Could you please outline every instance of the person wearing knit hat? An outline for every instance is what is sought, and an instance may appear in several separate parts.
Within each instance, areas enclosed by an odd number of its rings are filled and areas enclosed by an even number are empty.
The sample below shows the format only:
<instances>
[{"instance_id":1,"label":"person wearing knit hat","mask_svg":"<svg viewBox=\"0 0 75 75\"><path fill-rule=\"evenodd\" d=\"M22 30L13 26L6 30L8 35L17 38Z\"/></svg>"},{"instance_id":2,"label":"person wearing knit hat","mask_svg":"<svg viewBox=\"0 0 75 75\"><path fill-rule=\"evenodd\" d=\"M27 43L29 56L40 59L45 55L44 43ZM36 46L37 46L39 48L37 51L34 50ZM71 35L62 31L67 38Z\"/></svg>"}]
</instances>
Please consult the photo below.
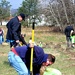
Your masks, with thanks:
<instances>
[{"instance_id":1,"label":"person wearing knit hat","mask_svg":"<svg viewBox=\"0 0 75 75\"><path fill-rule=\"evenodd\" d=\"M29 73L30 69L30 65L31 51L32 46L34 50L33 53L33 75L40 75L40 70L41 66L47 66L52 65L55 61L55 56L51 54L44 53L44 51L41 47L37 46L34 45L30 43L31 44L29 44L26 46L16 47L12 49L11 50L8 54L8 59L11 66L13 66L18 73L20 75L30 75L30 71Z\"/></svg>"},{"instance_id":2,"label":"person wearing knit hat","mask_svg":"<svg viewBox=\"0 0 75 75\"><path fill-rule=\"evenodd\" d=\"M21 21L25 20L25 14L24 13L20 13L19 15L13 18L8 22L6 26L7 28L7 32L6 39L10 41L10 47L14 46L15 47L18 43L19 45L19 43L21 40Z\"/></svg>"}]
</instances>

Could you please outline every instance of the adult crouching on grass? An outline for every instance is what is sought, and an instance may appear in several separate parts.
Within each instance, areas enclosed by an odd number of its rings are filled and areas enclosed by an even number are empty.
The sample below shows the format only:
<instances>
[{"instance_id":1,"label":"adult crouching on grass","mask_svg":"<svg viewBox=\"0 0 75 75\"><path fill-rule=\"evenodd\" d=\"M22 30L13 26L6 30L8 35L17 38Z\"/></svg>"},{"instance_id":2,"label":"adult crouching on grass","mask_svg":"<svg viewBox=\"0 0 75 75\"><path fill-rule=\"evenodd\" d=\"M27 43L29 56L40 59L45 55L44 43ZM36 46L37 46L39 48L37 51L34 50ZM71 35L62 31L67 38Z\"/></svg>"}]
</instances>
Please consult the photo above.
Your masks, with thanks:
<instances>
[{"instance_id":1,"label":"adult crouching on grass","mask_svg":"<svg viewBox=\"0 0 75 75\"><path fill-rule=\"evenodd\" d=\"M13 48L12 48L8 54L8 59L11 66L13 66L18 73L18 75L30 75L30 62L31 50L32 46L34 50L33 55L33 75L40 75L40 68L43 66L48 66L54 63L55 61L55 56L51 55L53 54L48 54L44 53L44 51L41 47L37 46L35 46L35 45L31 43L26 46L24 46Z\"/></svg>"}]
</instances>

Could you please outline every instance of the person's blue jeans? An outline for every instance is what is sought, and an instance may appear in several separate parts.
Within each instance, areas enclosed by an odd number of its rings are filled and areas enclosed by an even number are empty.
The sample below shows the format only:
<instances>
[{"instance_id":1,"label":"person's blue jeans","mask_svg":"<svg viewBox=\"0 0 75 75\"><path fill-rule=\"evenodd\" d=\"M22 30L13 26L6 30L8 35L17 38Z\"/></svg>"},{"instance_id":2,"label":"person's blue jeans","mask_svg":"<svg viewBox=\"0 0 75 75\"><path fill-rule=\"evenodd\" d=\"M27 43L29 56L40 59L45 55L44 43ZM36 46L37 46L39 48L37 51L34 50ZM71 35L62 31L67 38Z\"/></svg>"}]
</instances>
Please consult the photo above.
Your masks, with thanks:
<instances>
[{"instance_id":1,"label":"person's blue jeans","mask_svg":"<svg viewBox=\"0 0 75 75\"><path fill-rule=\"evenodd\" d=\"M8 54L8 59L11 66L13 66L18 73L18 75L30 75L28 72L28 70L25 64L19 56L14 54L11 50Z\"/></svg>"},{"instance_id":2,"label":"person's blue jeans","mask_svg":"<svg viewBox=\"0 0 75 75\"><path fill-rule=\"evenodd\" d=\"M0 36L0 44L2 44L2 36Z\"/></svg>"}]
</instances>

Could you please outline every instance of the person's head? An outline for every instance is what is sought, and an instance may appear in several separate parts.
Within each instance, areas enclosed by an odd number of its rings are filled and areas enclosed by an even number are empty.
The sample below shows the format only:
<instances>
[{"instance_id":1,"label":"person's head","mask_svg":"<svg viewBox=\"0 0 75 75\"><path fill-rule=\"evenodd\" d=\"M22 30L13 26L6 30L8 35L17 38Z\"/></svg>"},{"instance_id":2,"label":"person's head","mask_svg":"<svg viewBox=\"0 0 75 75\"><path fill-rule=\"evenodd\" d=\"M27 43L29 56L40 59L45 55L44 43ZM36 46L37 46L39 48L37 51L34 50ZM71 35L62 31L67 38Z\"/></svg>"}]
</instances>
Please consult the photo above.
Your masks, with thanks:
<instances>
[{"instance_id":1,"label":"person's head","mask_svg":"<svg viewBox=\"0 0 75 75\"><path fill-rule=\"evenodd\" d=\"M25 20L25 14L21 13L20 13L18 17L19 21Z\"/></svg>"},{"instance_id":2,"label":"person's head","mask_svg":"<svg viewBox=\"0 0 75 75\"><path fill-rule=\"evenodd\" d=\"M51 54L48 54L48 56L47 61L43 63L44 66L48 66L53 64L55 61L55 56Z\"/></svg>"}]
</instances>

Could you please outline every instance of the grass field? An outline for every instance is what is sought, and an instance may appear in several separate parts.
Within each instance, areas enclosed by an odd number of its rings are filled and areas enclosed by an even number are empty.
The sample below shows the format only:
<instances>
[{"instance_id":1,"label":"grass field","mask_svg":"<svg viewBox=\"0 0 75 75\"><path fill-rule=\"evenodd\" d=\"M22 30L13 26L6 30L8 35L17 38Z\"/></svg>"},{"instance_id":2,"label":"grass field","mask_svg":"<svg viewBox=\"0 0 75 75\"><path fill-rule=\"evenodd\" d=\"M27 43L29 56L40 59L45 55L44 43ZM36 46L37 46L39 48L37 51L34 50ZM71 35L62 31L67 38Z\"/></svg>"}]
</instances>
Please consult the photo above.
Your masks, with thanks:
<instances>
[{"instance_id":1,"label":"grass field","mask_svg":"<svg viewBox=\"0 0 75 75\"><path fill-rule=\"evenodd\" d=\"M58 69L62 72L62 75L75 75L75 49L69 48L70 49L66 49L66 44L65 35L60 33L47 32L43 31L44 32L40 31L44 29L39 28L41 29L36 29L35 32L35 40L36 44L39 44L40 40L42 42L44 51L46 52L44 53L51 53L56 56L56 62L52 65L48 67L52 67ZM8 46L4 46L0 45L0 75L17 75L17 72L10 66L8 62L7 55L10 49L8 44ZM30 29L24 28L22 29L22 33L25 33L26 35L25 39L27 42L28 44L29 39L31 36L31 27ZM5 32L7 32L6 31L6 27L4 25L3 27ZM5 33L4 37L7 36L5 35L7 34Z\"/></svg>"}]
</instances>

